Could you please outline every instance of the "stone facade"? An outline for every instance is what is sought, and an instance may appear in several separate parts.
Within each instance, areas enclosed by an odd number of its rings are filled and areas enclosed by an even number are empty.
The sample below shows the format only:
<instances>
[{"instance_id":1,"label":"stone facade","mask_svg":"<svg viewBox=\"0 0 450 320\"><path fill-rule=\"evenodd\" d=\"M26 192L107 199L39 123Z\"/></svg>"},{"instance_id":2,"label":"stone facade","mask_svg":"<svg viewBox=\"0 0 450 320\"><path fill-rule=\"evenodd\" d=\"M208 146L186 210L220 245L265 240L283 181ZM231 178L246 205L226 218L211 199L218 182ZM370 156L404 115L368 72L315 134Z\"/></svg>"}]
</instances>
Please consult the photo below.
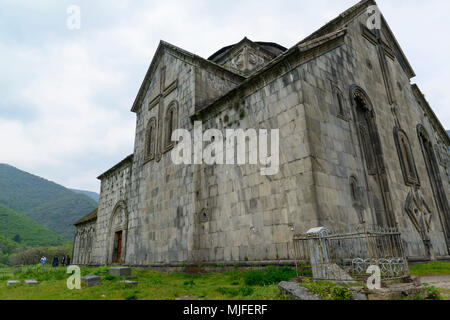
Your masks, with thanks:
<instances>
[{"instance_id":1,"label":"stone facade","mask_svg":"<svg viewBox=\"0 0 450 320\"><path fill-rule=\"evenodd\" d=\"M312 227L342 228L363 223L399 227L408 257L412 259L444 258L449 255L450 242L449 181L449 138L417 86L409 81L415 74L383 17L381 30L367 30L367 8L375 1L362 1L319 30L288 50L276 44L253 42L246 39L235 45L224 48L207 60L164 42L160 44L132 108L137 117L134 153L101 176L101 192L97 217L94 223L94 240L90 247L75 241L74 262L82 264L100 264L121 263L127 265L148 266L293 260L292 238L295 233L303 233ZM173 146L169 133L176 128L186 128L193 136L195 120L203 122L203 130L214 128L223 132L227 129L280 129L280 170L275 176L261 176L259 165L174 165L169 154ZM78 224L77 237L88 225Z\"/></svg>"}]
</instances>

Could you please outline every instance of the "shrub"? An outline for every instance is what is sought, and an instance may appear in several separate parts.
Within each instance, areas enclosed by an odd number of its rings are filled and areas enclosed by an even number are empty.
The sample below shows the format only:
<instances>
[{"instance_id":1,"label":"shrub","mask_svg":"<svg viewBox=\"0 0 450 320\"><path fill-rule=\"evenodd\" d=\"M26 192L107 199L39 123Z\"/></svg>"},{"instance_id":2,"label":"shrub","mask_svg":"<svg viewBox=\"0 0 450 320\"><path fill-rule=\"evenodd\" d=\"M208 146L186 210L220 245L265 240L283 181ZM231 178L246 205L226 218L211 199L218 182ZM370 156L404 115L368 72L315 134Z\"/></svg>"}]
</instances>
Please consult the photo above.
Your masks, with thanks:
<instances>
[{"instance_id":1,"label":"shrub","mask_svg":"<svg viewBox=\"0 0 450 320\"><path fill-rule=\"evenodd\" d=\"M246 285L257 285L261 286L274 284L283 281L287 281L292 278L296 278L296 272L291 268L286 266L279 268L272 267L268 267L263 270L252 270L247 272L244 276L244 281Z\"/></svg>"},{"instance_id":2,"label":"shrub","mask_svg":"<svg viewBox=\"0 0 450 320\"><path fill-rule=\"evenodd\" d=\"M334 300L351 300L352 298L352 296L349 289L347 287L339 286L334 286L330 288L330 295L333 301Z\"/></svg>"},{"instance_id":3,"label":"shrub","mask_svg":"<svg viewBox=\"0 0 450 320\"><path fill-rule=\"evenodd\" d=\"M195 282L192 280L188 280L190 281L186 281L184 282L184 286L195 286Z\"/></svg>"},{"instance_id":4,"label":"shrub","mask_svg":"<svg viewBox=\"0 0 450 320\"><path fill-rule=\"evenodd\" d=\"M431 300L443 300L443 298L439 290L432 286L428 286L430 287L426 287L426 295L427 295L426 299Z\"/></svg>"},{"instance_id":5,"label":"shrub","mask_svg":"<svg viewBox=\"0 0 450 320\"><path fill-rule=\"evenodd\" d=\"M237 288L220 287L215 290L221 294L229 296L239 296L237 295L245 296L249 296L253 294L254 293L254 289L252 287L246 286L245 287Z\"/></svg>"}]
</instances>

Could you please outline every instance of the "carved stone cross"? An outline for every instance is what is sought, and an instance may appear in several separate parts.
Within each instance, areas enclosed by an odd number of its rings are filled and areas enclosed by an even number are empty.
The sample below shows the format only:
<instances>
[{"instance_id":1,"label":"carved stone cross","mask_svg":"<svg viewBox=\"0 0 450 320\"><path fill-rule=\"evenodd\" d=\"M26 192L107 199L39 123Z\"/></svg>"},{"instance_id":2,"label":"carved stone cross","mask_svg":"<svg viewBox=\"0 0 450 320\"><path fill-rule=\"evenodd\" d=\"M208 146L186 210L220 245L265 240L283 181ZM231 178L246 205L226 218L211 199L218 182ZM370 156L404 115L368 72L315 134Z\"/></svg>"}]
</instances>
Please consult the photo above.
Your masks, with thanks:
<instances>
[{"instance_id":1,"label":"carved stone cross","mask_svg":"<svg viewBox=\"0 0 450 320\"><path fill-rule=\"evenodd\" d=\"M362 25L361 27L363 36L370 42L377 47L378 51L378 55L383 77L384 83L386 88L388 100L390 105L395 104L395 96L391 80L390 72L386 58L386 55L395 61L395 55L393 51L389 46L389 45L382 40L381 34L380 30L369 30L366 26Z\"/></svg>"},{"instance_id":2,"label":"carved stone cross","mask_svg":"<svg viewBox=\"0 0 450 320\"><path fill-rule=\"evenodd\" d=\"M160 88L159 93L148 105L148 110L153 109L157 104L158 106L157 136L156 155L156 161L159 162L162 156L163 140L162 135L163 137L163 132L164 102L164 98L166 97L177 88L177 80L173 81L171 84L166 87L165 85L166 77L166 66L162 66L160 73Z\"/></svg>"}]
</instances>

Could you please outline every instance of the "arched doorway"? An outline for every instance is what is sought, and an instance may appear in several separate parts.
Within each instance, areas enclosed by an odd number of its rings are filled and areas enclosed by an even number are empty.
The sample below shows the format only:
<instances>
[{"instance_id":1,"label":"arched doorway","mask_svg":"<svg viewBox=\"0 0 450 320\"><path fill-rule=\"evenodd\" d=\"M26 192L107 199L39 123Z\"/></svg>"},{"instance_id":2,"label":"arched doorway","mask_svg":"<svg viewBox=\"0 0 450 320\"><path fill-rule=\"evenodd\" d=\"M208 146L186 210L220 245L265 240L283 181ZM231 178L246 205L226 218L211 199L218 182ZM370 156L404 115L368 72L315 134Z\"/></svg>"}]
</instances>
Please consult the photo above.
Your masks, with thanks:
<instances>
[{"instance_id":1,"label":"arched doorway","mask_svg":"<svg viewBox=\"0 0 450 320\"><path fill-rule=\"evenodd\" d=\"M382 149L372 104L368 96L362 88L354 86L351 89L351 99L353 107L357 132L366 174L367 194L370 208L372 212L372 219L375 225L396 227L396 222L392 207L392 202L389 191L388 183Z\"/></svg>"},{"instance_id":2,"label":"arched doorway","mask_svg":"<svg viewBox=\"0 0 450 320\"><path fill-rule=\"evenodd\" d=\"M128 224L128 213L126 203L123 201L119 201L116 205L111 216L109 226L109 231L108 235L109 239L107 263L110 264L120 264L125 261L126 251L126 244Z\"/></svg>"},{"instance_id":3,"label":"arched doorway","mask_svg":"<svg viewBox=\"0 0 450 320\"><path fill-rule=\"evenodd\" d=\"M417 127L418 138L420 142L425 163L437 208L439 212L439 216L446 239L448 249L450 249L450 210L446 193L442 181L437 160L434 151L433 145L429 136L425 128L420 123Z\"/></svg>"}]
</instances>

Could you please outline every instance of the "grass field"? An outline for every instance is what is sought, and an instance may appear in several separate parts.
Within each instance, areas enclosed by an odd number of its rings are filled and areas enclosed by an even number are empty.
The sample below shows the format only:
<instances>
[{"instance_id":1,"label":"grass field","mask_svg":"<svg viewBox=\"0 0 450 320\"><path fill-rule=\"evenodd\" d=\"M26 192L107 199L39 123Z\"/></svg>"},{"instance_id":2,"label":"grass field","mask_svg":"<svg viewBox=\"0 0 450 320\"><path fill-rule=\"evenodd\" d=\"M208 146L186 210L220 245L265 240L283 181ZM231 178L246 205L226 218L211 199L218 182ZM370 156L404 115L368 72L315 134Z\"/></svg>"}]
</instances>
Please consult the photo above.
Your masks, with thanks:
<instances>
[{"instance_id":1,"label":"grass field","mask_svg":"<svg viewBox=\"0 0 450 320\"><path fill-rule=\"evenodd\" d=\"M450 262L444 262L437 261L433 262L424 264L419 264L410 266L410 272L412 276L423 276L444 275L450 275Z\"/></svg>"},{"instance_id":2,"label":"grass field","mask_svg":"<svg viewBox=\"0 0 450 320\"><path fill-rule=\"evenodd\" d=\"M138 287L130 288L119 282L124 279L108 275L108 267L81 267L82 275L95 274L102 277L101 284L94 287L88 288L83 285L81 290L68 290L66 282L69 275L64 267L52 268L47 266L45 272L40 265L14 269L0 268L0 300L164 300L275 300L286 299L286 297L280 294L277 283L295 277L295 271L287 267L280 268L270 267L263 270L235 270L224 272L200 272L193 274L177 272L167 273L141 269L132 269L133 281L138 281ZM330 282L308 282L304 285L325 299L349 299L348 290L343 286ZM422 276L450 274L450 262L434 262L426 264L410 266L411 275ZM35 286L27 286L22 281L31 279L38 280L39 284ZM22 280L21 284L7 287L5 283L9 280ZM439 291L445 294L445 289Z\"/></svg>"},{"instance_id":3,"label":"grass field","mask_svg":"<svg viewBox=\"0 0 450 320\"><path fill-rule=\"evenodd\" d=\"M131 280L139 282L136 288L128 288L119 282L123 279L108 275L108 269L104 267L96 268L81 267L82 275L95 274L102 276L101 284L95 287L87 288L83 285L81 290L67 290L66 282L69 275L65 273L67 268L49 268L44 272L40 266L32 266L22 270L0 269L0 300L96 300L172 300L176 299L187 300L201 299L206 300L272 300L285 299L279 292L277 285L279 280L276 275L271 284L265 284L259 280L258 272L234 270L222 273L203 273L197 274L175 273L166 273L147 270L133 270L133 275L137 278ZM35 286L27 286L23 283L10 287L6 287L7 280L27 280L29 279L39 280L39 284ZM286 273L285 277L293 276ZM277 270L274 274L280 274ZM250 285L245 283L255 283Z\"/></svg>"}]
</instances>

